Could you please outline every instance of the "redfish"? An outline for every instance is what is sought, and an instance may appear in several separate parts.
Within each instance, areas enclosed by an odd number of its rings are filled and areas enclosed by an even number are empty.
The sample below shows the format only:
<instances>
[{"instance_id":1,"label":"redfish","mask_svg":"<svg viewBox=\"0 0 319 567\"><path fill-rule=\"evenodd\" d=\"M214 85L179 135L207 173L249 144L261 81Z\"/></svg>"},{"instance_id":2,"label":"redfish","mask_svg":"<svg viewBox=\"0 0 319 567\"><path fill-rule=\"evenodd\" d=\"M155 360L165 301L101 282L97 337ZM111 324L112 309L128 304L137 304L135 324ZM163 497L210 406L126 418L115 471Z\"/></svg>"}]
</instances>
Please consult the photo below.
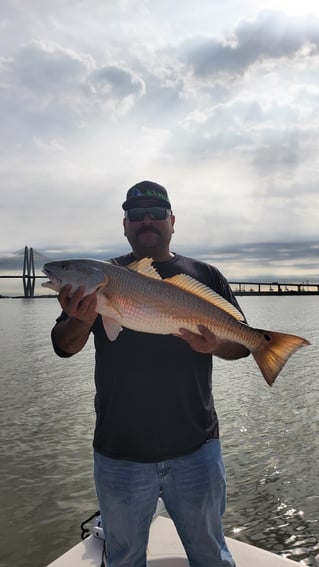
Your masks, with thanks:
<instances>
[{"instance_id":1,"label":"redfish","mask_svg":"<svg viewBox=\"0 0 319 567\"><path fill-rule=\"evenodd\" d=\"M97 303L96 311L101 314L106 334L110 341L115 341L123 327L147 333L164 334L178 334L182 327L198 334L198 325L203 325L219 338L236 342L243 345L250 351L267 383L271 386L283 367L292 354L302 347L310 344L308 340L295 335L254 328L244 323L242 313L235 307L208 287L183 273L163 280L154 267L150 258L144 258L124 267L119 266L112 263L89 259L74 259L51 262L44 265L43 271L51 281L41 284L58 292L65 284L71 284L71 296L79 286L85 286L85 295L96 291Z\"/></svg>"}]
</instances>

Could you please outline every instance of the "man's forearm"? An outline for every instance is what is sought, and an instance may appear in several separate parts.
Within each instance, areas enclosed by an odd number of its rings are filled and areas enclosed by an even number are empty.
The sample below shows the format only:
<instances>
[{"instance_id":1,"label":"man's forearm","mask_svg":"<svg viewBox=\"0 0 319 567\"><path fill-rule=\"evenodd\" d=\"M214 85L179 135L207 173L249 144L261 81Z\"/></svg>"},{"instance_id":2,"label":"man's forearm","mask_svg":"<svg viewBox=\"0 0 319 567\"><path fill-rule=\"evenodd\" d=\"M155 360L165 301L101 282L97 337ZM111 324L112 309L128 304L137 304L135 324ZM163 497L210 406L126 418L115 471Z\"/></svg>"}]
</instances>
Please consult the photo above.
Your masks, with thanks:
<instances>
[{"instance_id":1,"label":"man's forearm","mask_svg":"<svg viewBox=\"0 0 319 567\"><path fill-rule=\"evenodd\" d=\"M75 354L81 350L87 342L90 332L92 323L70 317L56 324L52 331L52 340L56 348L68 354Z\"/></svg>"}]
</instances>

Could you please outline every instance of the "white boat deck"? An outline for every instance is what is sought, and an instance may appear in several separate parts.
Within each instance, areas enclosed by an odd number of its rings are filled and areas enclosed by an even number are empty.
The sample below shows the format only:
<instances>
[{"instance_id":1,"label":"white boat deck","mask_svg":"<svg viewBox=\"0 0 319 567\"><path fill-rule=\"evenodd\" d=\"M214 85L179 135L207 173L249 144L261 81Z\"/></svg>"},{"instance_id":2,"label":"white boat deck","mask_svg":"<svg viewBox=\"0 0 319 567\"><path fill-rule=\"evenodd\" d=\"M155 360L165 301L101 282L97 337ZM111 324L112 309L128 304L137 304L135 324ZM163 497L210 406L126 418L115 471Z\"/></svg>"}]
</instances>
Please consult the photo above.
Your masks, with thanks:
<instances>
[{"instance_id":1,"label":"white boat deck","mask_svg":"<svg viewBox=\"0 0 319 567\"><path fill-rule=\"evenodd\" d=\"M152 524L148 549L148 563L149 567L189 567L185 553L176 531L173 523L169 518L158 516ZM236 562L236 567L296 567L296 562L290 560L253 546L238 541L230 538L226 538L230 549ZM91 536L80 543L56 560L46 567L100 567L101 563L103 547L103 541L93 536Z\"/></svg>"}]
</instances>

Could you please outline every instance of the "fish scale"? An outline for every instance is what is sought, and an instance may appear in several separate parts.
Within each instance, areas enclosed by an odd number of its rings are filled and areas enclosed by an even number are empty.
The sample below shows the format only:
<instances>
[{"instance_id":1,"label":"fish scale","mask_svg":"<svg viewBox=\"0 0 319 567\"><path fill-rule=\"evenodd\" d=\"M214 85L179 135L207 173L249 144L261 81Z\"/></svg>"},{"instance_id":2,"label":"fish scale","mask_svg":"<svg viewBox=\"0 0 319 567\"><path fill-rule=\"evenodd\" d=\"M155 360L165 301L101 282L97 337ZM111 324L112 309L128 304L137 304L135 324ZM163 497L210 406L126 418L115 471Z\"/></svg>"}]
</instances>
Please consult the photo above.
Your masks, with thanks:
<instances>
[{"instance_id":1,"label":"fish scale","mask_svg":"<svg viewBox=\"0 0 319 567\"><path fill-rule=\"evenodd\" d=\"M234 340L234 323L237 324L236 337L240 343L244 344L251 351L256 349L263 339L261 334L257 333L248 326L236 321L228 314L193 294L172 285L166 280L149 280L136 274L134 280L129 272L121 277L120 283L115 286L111 281L105 288L101 288L98 297L102 296L101 303L98 298L98 311L103 315L103 298L108 297L119 312L119 320L123 326L148 333L165 334L178 333L182 327L198 333L198 325L203 325L221 338ZM149 297L149 301L144 300Z\"/></svg>"}]
</instances>

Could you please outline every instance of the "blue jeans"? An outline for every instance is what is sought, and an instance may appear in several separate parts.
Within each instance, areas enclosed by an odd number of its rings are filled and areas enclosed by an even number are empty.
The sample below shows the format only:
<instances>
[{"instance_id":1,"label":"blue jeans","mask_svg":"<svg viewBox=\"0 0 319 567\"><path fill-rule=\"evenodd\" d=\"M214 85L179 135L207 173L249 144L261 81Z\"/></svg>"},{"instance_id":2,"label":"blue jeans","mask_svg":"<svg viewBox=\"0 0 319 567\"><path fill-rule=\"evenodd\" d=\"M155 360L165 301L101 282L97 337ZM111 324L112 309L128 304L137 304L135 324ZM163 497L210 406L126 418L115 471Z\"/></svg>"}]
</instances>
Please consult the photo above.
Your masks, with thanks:
<instances>
[{"instance_id":1,"label":"blue jeans","mask_svg":"<svg viewBox=\"0 0 319 567\"><path fill-rule=\"evenodd\" d=\"M146 567L146 551L150 526L159 496L163 499L167 510L175 525L186 552L191 567L236 567L225 541L222 526L222 518L225 508L225 475L221 452L220 441L214 439L207 442L199 449L190 454L156 463L141 463L108 458L96 452L94 456L94 476L106 543L108 567Z\"/></svg>"}]
</instances>

